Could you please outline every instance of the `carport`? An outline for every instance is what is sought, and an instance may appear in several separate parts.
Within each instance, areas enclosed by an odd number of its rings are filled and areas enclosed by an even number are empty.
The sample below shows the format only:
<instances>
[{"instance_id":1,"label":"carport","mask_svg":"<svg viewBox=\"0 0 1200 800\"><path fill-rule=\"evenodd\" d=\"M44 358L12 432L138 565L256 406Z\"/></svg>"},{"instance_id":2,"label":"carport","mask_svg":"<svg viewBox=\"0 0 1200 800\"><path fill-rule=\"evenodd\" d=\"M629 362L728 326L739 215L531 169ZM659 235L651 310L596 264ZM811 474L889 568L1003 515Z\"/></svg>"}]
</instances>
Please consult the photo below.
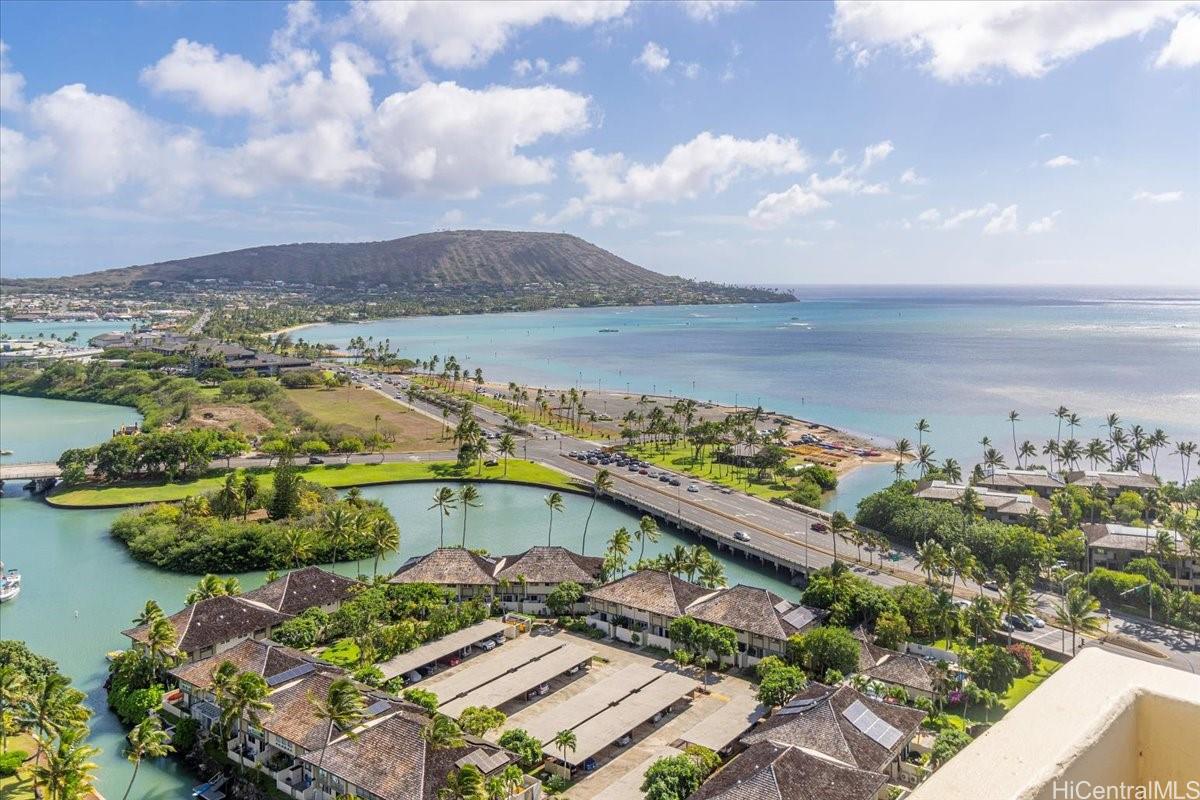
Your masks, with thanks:
<instances>
[{"instance_id":1,"label":"carport","mask_svg":"<svg viewBox=\"0 0 1200 800\"><path fill-rule=\"evenodd\" d=\"M563 647L565 641L547 636L525 637L518 638L492 651L472 659L455 670L432 678L421 686L437 694L441 704L446 704L534 660Z\"/></svg>"},{"instance_id":2,"label":"carport","mask_svg":"<svg viewBox=\"0 0 1200 800\"><path fill-rule=\"evenodd\" d=\"M454 632L379 664L379 667L386 681L453 655L467 647L492 638L512 628L511 624L498 620L488 619Z\"/></svg>"},{"instance_id":3,"label":"carport","mask_svg":"<svg viewBox=\"0 0 1200 800\"><path fill-rule=\"evenodd\" d=\"M495 708L519 697L558 676L589 662L593 655L592 650L570 643L529 662L502 676L440 706L438 711L456 718L465 708L476 706Z\"/></svg>"},{"instance_id":4,"label":"carport","mask_svg":"<svg viewBox=\"0 0 1200 800\"><path fill-rule=\"evenodd\" d=\"M617 672L601 680L572 698L569 702L561 703L522 725L523 729L535 739L545 742L554 737L561 730L572 729L591 717L596 715L614 705L631 693L640 689L664 674L661 670L642 664L630 664Z\"/></svg>"}]
</instances>

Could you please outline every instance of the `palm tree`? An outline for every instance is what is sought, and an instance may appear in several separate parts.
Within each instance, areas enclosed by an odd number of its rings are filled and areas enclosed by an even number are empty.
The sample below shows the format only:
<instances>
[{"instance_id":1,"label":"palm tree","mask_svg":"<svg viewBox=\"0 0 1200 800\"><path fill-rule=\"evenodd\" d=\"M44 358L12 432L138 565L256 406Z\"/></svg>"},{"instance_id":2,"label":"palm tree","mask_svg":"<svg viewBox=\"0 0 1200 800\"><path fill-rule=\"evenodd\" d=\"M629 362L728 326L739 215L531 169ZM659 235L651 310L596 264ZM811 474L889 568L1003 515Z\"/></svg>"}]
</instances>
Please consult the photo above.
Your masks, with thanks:
<instances>
[{"instance_id":1,"label":"palm tree","mask_svg":"<svg viewBox=\"0 0 1200 800\"><path fill-rule=\"evenodd\" d=\"M632 537L626 528L621 527L616 530L608 541L605 558L606 562L606 572L608 572L610 563L616 568L611 571L618 573L623 573L627 558L631 551Z\"/></svg>"},{"instance_id":2,"label":"palm tree","mask_svg":"<svg viewBox=\"0 0 1200 800\"><path fill-rule=\"evenodd\" d=\"M938 542L932 539L926 539L917 546L915 557L916 562L926 576L927 582L931 584L935 583L935 575L939 576L947 562L946 552Z\"/></svg>"},{"instance_id":3,"label":"palm tree","mask_svg":"<svg viewBox=\"0 0 1200 800\"><path fill-rule=\"evenodd\" d=\"M1076 653L1077 643L1076 636L1077 632L1094 634L1100 630L1100 618L1097 613L1100 607L1099 601L1093 597L1082 587L1076 586L1068 590L1063 600L1052 607L1060 623L1070 628L1072 635L1072 656Z\"/></svg>"},{"instance_id":4,"label":"palm tree","mask_svg":"<svg viewBox=\"0 0 1200 800\"><path fill-rule=\"evenodd\" d=\"M271 712L273 705L265 700L270 690L264 678L256 673L247 671L237 673L220 699L223 703L221 721L225 731L236 720L238 724L239 754L239 773L244 766L243 757L247 729L250 725L261 726L260 714Z\"/></svg>"},{"instance_id":5,"label":"palm tree","mask_svg":"<svg viewBox=\"0 0 1200 800\"><path fill-rule=\"evenodd\" d=\"M228 472L226 476L222 487L217 494L217 498L220 502L220 516L225 519L230 518L241 503L241 489L238 484L236 472Z\"/></svg>"},{"instance_id":6,"label":"palm tree","mask_svg":"<svg viewBox=\"0 0 1200 800\"><path fill-rule=\"evenodd\" d=\"M1017 443L1016 430L1016 423L1021 420L1018 410L1010 410L1008 413L1008 420L1012 428L1012 432L1014 451L1017 461L1018 468L1021 468L1021 457L1020 450Z\"/></svg>"},{"instance_id":7,"label":"palm tree","mask_svg":"<svg viewBox=\"0 0 1200 800\"><path fill-rule=\"evenodd\" d=\"M562 753L562 761L566 764L566 753L568 749L573 752L576 750L577 742L577 738L575 733L567 728L558 732L551 741L552 746L557 749Z\"/></svg>"},{"instance_id":8,"label":"palm tree","mask_svg":"<svg viewBox=\"0 0 1200 800\"><path fill-rule=\"evenodd\" d=\"M39 783L46 786L48 800L76 800L91 788L91 774L98 766L89 760L99 754L99 749L85 743L89 731L84 725L73 725L58 732L57 739L43 735L38 737L38 752L45 752L44 761L37 759L33 768L35 797Z\"/></svg>"},{"instance_id":9,"label":"palm tree","mask_svg":"<svg viewBox=\"0 0 1200 800\"><path fill-rule=\"evenodd\" d=\"M379 561L382 556L398 550L400 545L400 531L393 521L385 517L377 517L370 523L369 534L374 555L373 578L377 578Z\"/></svg>"},{"instance_id":10,"label":"palm tree","mask_svg":"<svg viewBox=\"0 0 1200 800\"><path fill-rule=\"evenodd\" d=\"M918 451L923 443L923 435L931 430L930 426L926 419L922 418L916 422L915 429L918 433Z\"/></svg>"},{"instance_id":11,"label":"palm tree","mask_svg":"<svg viewBox=\"0 0 1200 800\"><path fill-rule=\"evenodd\" d=\"M509 456L515 457L515 438L508 432L502 434L497 444L496 451L503 456L503 475L507 476L507 467Z\"/></svg>"},{"instance_id":12,"label":"palm tree","mask_svg":"<svg viewBox=\"0 0 1200 800\"><path fill-rule=\"evenodd\" d=\"M610 472L606 469L602 468L596 474L593 481L593 497L585 523L580 553L586 555L586 540L587 532L591 517L600 494L610 492L613 486L613 481Z\"/></svg>"},{"instance_id":13,"label":"palm tree","mask_svg":"<svg viewBox=\"0 0 1200 800\"><path fill-rule=\"evenodd\" d=\"M448 487L439 487L435 492L433 498L433 503L427 510L439 509L439 547L444 547L444 519L450 515L451 511L456 508L456 496L453 490Z\"/></svg>"},{"instance_id":14,"label":"palm tree","mask_svg":"<svg viewBox=\"0 0 1200 800\"><path fill-rule=\"evenodd\" d=\"M1056 438L1055 439L1056 443L1060 442L1061 438L1061 429L1063 421L1069 417L1071 412L1064 406L1060 406L1051 414L1057 419L1058 423Z\"/></svg>"},{"instance_id":15,"label":"palm tree","mask_svg":"<svg viewBox=\"0 0 1200 800\"><path fill-rule=\"evenodd\" d=\"M312 557L312 546L311 539L307 531L297 528L289 528L284 530L282 537L283 554L294 570Z\"/></svg>"},{"instance_id":16,"label":"palm tree","mask_svg":"<svg viewBox=\"0 0 1200 800\"><path fill-rule=\"evenodd\" d=\"M158 668L165 667L172 660L179 641L179 633L167 617L159 617L152 621L147 631L146 645L152 660Z\"/></svg>"},{"instance_id":17,"label":"palm tree","mask_svg":"<svg viewBox=\"0 0 1200 800\"><path fill-rule=\"evenodd\" d=\"M1006 616L1013 616L1020 617L1030 612L1033 606L1033 602L1029 589L1021 579L1013 579L1001 585L999 603L1002 614ZM1012 625L1007 632L1008 644L1012 644Z\"/></svg>"},{"instance_id":18,"label":"palm tree","mask_svg":"<svg viewBox=\"0 0 1200 800\"><path fill-rule=\"evenodd\" d=\"M428 725L423 731L422 736L432 749L450 749L463 746L464 740L462 730L456 721L443 714L435 714Z\"/></svg>"},{"instance_id":19,"label":"palm tree","mask_svg":"<svg viewBox=\"0 0 1200 800\"><path fill-rule=\"evenodd\" d=\"M943 462L942 471L946 476L947 481L954 484L958 484L962 482L962 472L961 467L955 458L948 458Z\"/></svg>"},{"instance_id":20,"label":"palm tree","mask_svg":"<svg viewBox=\"0 0 1200 800\"><path fill-rule=\"evenodd\" d=\"M833 542L833 563L838 564L837 549L837 543L839 538L845 536L847 532L854 529L853 523L849 519L845 513L840 511L835 511L832 515L830 521L830 531Z\"/></svg>"},{"instance_id":21,"label":"palm tree","mask_svg":"<svg viewBox=\"0 0 1200 800\"><path fill-rule=\"evenodd\" d=\"M910 441L905 438L900 438L893 445L899 459L898 463L902 466L905 459L912 456L912 449Z\"/></svg>"},{"instance_id":22,"label":"palm tree","mask_svg":"<svg viewBox=\"0 0 1200 800\"><path fill-rule=\"evenodd\" d=\"M923 444L918 447L917 456L917 461L920 468L922 477L925 477L929 470L936 466L933 458L935 451L930 445Z\"/></svg>"},{"instance_id":23,"label":"palm tree","mask_svg":"<svg viewBox=\"0 0 1200 800\"><path fill-rule=\"evenodd\" d=\"M439 789L437 794L438 800L488 800L488 794L487 783L481 770L473 764L467 764L460 768L451 770L446 776L445 785Z\"/></svg>"},{"instance_id":24,"label":"palm tree","mask_svg":"<svg viewBox=\"0 0 1200 800\"><path fill-rule=\"evenodd\" d=\"M660 533L656 521L650 515L643 515L640 520L637 532L634 534L640 544L639 561L643 560L645 547L647 541L654 542L658 542L660 538Z\"/></svg>"},{"instance_id":25,"label":"palm tree","mask_svg":"<svg viewBox=\"0 0 1200 800\"><path fill-rule=\"evenodd\" d=\"M133 772L122 799L127 800L138 773L140 764L144 758L161 758L173 752L170 735L163 729L161 719L156 715L149 715L131 730L127 737L128 743L126 757L134 766Z\"/></svg>"},{"instance_id":26,"label":"palm tree","mask_svg":"<svg viewBox=\"0 0 1200 800\"><path fill-rule=\"evenodd\" d=\"M699 567L699 584L707 588L720 588L727 585L723 564L717 559L709 555L701 563Z\"/></svg>"},{"instance_id":27,"label":"palm tree","mask_svg":"<svg viewBox=\"0 0 1200 800\"><path fill-rule=\"evenodd\" d=\"M165 615L160 605L154 599L148 599L145 604L142 611L133 620L133 624L139 627L150 624L154 620Z\"/></svg>"},{"instance_id":28,"label":"palm tree","mask_svg":"<svg viewBox=\"0 0 1200 800\"><path fill-rule=\"evenodd\" d=\"M1028 459L1035 457L1038 452L1037 447L1030 440L1024 440L1019 448L1020 458L1025 460L1025 464L1028 465Z\"/></svg>"},{"instance_id":29,"label":"palm tree","mask_svg":"<svg viewBox=\"0 0 1200 800\"><path fill-rule=\"evenodd\" d=\"M26 697L26 682L23 674L12 664L0 666L0 753L7 752L7 738L8 726L6 716L10 710L19 707L24 701Z\"/></svg>"},{"instance_id":30,"label":"palm tree","mask_svg":"<svg viewBox=\"0 0 1200 800\"><path fill-rule=\"evenodd\" d=\"M331 553L330 570L333 570L337 560L337 552L341 544L348 543L353 536L357 525L356 515L349 512L340 504L326 512L323 522L323 529L331 544Z\"/></svg>"},{"instance_id":31,"label":"palm tree","mask_svg":"<svg viewBox=\"0 0 1200 800\"><path fill-rule=\"evenodd\" d=\"M19 721L24 727L32 728L37 735L37 746L33 763L38 764L46 747L56 736L86 721L90 713L82 704L85 697L83 693L71 687L69 678L59 673L53 673L45 677L34 686L33 692L26 697L22 715ZM37 796L37 778L35 773L34 789Z\"/></svg>"},{"instance_id":32,"label":"palm tree","mask_svg":"<svg viewBox=\"0 0 1200 800\"><path fill-rule=\"evenodd\" d=\"M554 515L556 513L562 513L564 509L564 504L562 496L559 492L553 492L544 498L545 505L547 506L549 514L548 537L548 546L552 544L552 530Z\"/></svg>"},{"instance_id":33,"label":"palm tree","mask_svg":"<svg viewBox=\"0 0 1200 800\"><path fill-rule=\"evenodd\" d=\"M224 579L212 574L205 574L185 599L185 603L189 605L206 599L230 594L229 590L230 586Z\"/></svg>"},{"instance_id":34,"label":"palm tree","mask_svg":"<svg viewBox=\"0 0 1200 800\"><path fill-rule=\"evenodd\" d=\"M463 485L458 496L463 508L463 521L462 542L461 546L465 549L467 530L468 508L478 508L482 506L481 496L479 492L473 484L468 482Z\"/></svg>"},{"instance_id":35,"label":"palm tree","mask_svg":"<svg viewBox=\"0 0 1200 800\"><path fill-rule=\"evenodd\" d=\"M352 739L357 735L354 729L360 725L365 717L365 704L362 693L350 679L342 677L335 680L329 685L325 697L321 698L309 691L308 698L313 714L317 719L326 722L327 728L317 767L317 774L321 775L325 753L332 738L335 726Z\"/></svg>"},{"instance_id":36,"label":"palm tree","mask_svg":"<svg viewBox=\"0 0 1200 800\"><path fill-rule=\"evenodd\" d=\"M963 576L965 581L965 576L971 573L974 566L975 558L968 547L960 543L952 544L948 552L948 564L952 572L952 580L950 590L952 595L957 577Z\"/></svg>"}]
</instances>

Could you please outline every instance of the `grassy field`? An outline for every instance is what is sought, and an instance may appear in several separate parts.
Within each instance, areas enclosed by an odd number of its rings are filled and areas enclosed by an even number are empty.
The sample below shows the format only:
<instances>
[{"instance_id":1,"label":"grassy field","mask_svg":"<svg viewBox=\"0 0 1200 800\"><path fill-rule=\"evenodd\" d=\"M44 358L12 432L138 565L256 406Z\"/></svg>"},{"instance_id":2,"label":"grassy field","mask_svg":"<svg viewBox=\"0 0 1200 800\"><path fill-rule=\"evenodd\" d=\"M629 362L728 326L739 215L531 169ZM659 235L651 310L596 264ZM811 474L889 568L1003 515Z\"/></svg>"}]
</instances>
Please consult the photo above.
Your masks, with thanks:
<instances>
[{"instance_id":1,"label":"grassy field","mask_svg":"<svg viewBox=\"0 0 1200 800\"><path fill-rule=\"evenodd\" d=\"M390 439L387 449L394 452L430 451L445 449L449 446L443 436L443 426L434 420L374 391L346 386L333 389L286 389L286 397L303 412L321 423L340 428L355 428L359 437L364 438L375 431L375 416L379 417L378 430Z\"/></svg>"},{"instance_id":2,"label":"grassy field","mask_svg":"<svg viewBox=\"0 0 1200 800\"><path fill-rule=\"evenodd\" d=\"M969 706L966 717L947 711L946 716L952 725L961 730L965 730L969 725L986 722L994 723L1000 720L1022 700L1054 673L1063 666L1061 663L1044 658L1039 668L1029 675L1016 680L1007 692L1000 698L1000 702L985 715L985 709L981 706L973 704Z\"/></svg>"},{"instance_id":3,"label":"grassy field","mask_svg":"<svg viewBox=\"0 0 1200 800\"><path fill-rule=\"evenodd\" d=\"M754 469L745 469L723 464L715 464L707 458L700 462L694 461L692 448L682 443L664 450L654 444L630 445L622 449L643 460L696 478L700 480L725 486L765 499L787 497L796 487L774 480L771 476L764 480L758 480Z\"/></svg>"},{"instance_id":4,"label":"grassy field","mask_svg":"<svg viewBox=\"0 0 1200 800\"><path fill-rule=\"evenodd\" d=\"M503 481L541 485L567 491L578 489L566 475L539 464L511 459L505 476L503 464L483 468L481 475L476 468L463 469L453 462L391 462L380 464L357 464L304 467L299 470L306 480L333 488L419 481ZM206 477L183 483L130 484L113 486L69 488L51 493L47 499L52 505L69 508L99 507L177 501L189 496L217 490L223 484L225 471L219 471ZM271 470L255 470L260 472L263 488L271 486L272 476Z\"/></svg>"},{"instance_id":5,"label":"grassy field","mask_svg":"<svg viewBox=\"0 0 1200 800\"><path fill-rule=\"evenodd\" d=\"M522 406L521 413L527 421L565 434L596 440L605 440L613 438L613 433L585 420L580 427L572 426L568 420L555 414L553 408L549 417L532 414L527 406ZM473 388L452 390L447 384L439 379L422 376L414 376L413 380L427 390L438 391L463 399L506 415L513 410L511 403L495 398L487 394L476 394Z\"/></svg>"}]
</instances>

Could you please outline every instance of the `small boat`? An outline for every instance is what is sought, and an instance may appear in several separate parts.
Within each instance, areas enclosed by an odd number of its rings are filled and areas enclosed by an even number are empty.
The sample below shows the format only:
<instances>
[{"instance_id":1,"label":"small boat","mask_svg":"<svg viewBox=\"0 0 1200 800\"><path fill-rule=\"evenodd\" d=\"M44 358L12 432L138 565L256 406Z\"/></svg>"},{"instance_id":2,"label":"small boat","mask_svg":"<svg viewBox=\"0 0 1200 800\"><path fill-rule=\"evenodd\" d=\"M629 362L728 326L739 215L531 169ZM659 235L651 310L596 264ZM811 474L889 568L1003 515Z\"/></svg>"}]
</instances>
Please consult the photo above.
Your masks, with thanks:
<instances>
[{"instance_id":1,"label":"small boat","mask_svg":"<svg viewBox=\"0 0 1200 800\"><path fill-rule=\"evenodd\" d=\"M0 449L0 456L8 456L13 455L13 451L12 450L4 449Z\"/></svg>"},{"instance_id":2,"label":"small boat","mask_svg":"<svg viewBox=\"0 0 1200 800\"><path fill-rule=\"evenodd\" d=\"M597 332L604 333L614 333L619 332L619 329L611 328L602 328Z\"/></svg>"},{"instance_id":3,"label":"small boat","mask_svg":"<svg viewBox=\"0 0 1200 800\"><path fill-rule=\"evenodd\" d=\"M5 571L2 562L0 562L0 602L5 602L16 598L19 594L21 590L21 576L19 570L13 569Z\"/></svg>"}]
</instances>

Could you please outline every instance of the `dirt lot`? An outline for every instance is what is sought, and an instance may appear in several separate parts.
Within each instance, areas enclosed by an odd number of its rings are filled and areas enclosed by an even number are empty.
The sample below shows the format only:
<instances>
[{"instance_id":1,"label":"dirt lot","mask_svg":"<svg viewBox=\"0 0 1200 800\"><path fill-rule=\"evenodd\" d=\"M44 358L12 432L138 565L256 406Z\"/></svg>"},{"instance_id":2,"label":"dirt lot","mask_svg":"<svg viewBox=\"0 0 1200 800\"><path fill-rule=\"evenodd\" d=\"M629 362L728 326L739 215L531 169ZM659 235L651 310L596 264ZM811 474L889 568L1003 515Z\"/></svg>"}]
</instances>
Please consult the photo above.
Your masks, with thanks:
<instances>
[{"instance_id":1,"label":"dirt lot","mask_svg":"<svg viewBox=\"0 0 1200 800\"><path fill-rule=\"evenodd\" d=\"M287 399L305 413L326 424L361 437L370 435L378 423L378 429L388 440L388 451L411 452L449 449L449 442L442 437L442 426L432 419L374 391L350 387L341 387L334 389L292 389L286 391Z\"/></svg>"},{"instance_id":2,"label":"dirt lot","mask_svg":"<svg viewBox=\"0 0 1200 800\"><path fill-rule=\"evenodd\" d=\"M213 428L223 430L235 430L249 437L254 437L272 428L273 424L269 419L254 409L243 406L212 405L193 408L191 414L184 427L191 428Z\"/></svg>"}]
</instances>

